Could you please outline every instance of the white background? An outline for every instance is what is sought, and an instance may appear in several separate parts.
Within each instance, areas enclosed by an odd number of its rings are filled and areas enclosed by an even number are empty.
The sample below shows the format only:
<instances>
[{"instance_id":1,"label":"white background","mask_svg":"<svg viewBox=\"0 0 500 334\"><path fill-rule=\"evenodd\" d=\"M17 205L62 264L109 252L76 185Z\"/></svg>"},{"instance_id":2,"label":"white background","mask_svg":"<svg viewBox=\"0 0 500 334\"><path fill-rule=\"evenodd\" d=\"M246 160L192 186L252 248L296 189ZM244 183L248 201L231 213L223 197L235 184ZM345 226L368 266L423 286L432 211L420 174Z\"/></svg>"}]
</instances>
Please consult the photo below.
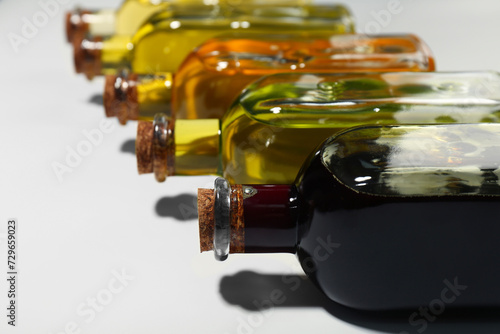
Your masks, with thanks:
<instances>
[{"instance_id":1,"label":"white background","mask_svg":"<svg viewBox=\"0 0 500 334\"><path fill-rule=\"evenodd\" d=\"M234 255L224 263L215 262L211 253L199 255L197 221L193 213L196 188L211 185L213 177L173 177L164 184L157 184L151 175L137 177L133 148L136 126L133 122L123 128L113 121L113 129L81 164L59 182L52 168L54 162L64 163L69 147L75 149L85 138L81 131L97 129L104 116L101 100L103 81L99 79L89 82L83 77L74 74L70 47L64 40L63 11L79 4L88 8L117 7L119 0L68 1L38 34L15 52L8 39L8 33L21 34L24 16L30 20L41 8L36 0L0 0L0 255L0 333L87 333L91 334L164 333L317 333L416 332L421 328L408 325L409 313L383 315L359 313L327 301L304 280L296 292L280 280L283 274L302 274L293 255ZM413 32L422 37L434 52L439 70L500 70L500 1L421 1L401 0L402 11L380 26L380 32ZM18 328L6 326L7 285L4 278L6 257L5 233L7 220L11 216L19 219L19 291ZM494 318L468 312L464 316L446 312L426 328L426 333L481 333L498 332L500 325ZM352 0L347 3L357 20L358 30L363 32L376 21L372 13L387 9L387 1ZM249 309L254 302L270 298L272 289L280 289L286 298L285 303L263 313ZM113 283L114 271L124 271L133 278L119 293L110 294L108 284ZM88 299L99 297L106 303L92 320L89 314Z\"/></svg>"}]
</instances>

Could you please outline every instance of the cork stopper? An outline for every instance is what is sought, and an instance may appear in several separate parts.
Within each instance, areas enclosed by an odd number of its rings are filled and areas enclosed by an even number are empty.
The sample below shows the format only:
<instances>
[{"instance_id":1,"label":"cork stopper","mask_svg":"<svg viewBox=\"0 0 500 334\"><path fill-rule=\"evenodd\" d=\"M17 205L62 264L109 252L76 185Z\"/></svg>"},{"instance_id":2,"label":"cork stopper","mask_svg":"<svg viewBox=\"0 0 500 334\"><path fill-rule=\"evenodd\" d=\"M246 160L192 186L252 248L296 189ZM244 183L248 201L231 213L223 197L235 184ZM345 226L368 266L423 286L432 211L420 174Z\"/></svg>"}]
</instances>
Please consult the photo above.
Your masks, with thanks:
<instances>
[{"instance_id":1,"label":"cork stopper","mask_svg":"<svg viewBox=\"0 0 500 334\"><path fill-rule=\"evenodd\" d=\"M152 122L140 121L142 122L138 122L137 134L136 143L136 151L137 165L139 174L144 174L153 173L153 143L154 127Z\"/></svg>"},{"instance_id":2,"label":"cork stopper","mask_svg":"<svg viewBox=\"0 0 500 334\"><path fill-rule=\"evenodd\" d=\"M77 73L81 73L86 75L89 80L93 79L96 75L100 75L102 70L101 56L101 52L103 45L101 37L87 38L80 36L76 36L73 42L74 54L74 59L75 69Z\"/></svg>"},{"instance_id":3,"label":"cork stopper","mask_svg":"<svg viewBox=\"0 0 500 334\"><path fill-rule=\"evenodd\" d=\"M113 104L116 98L116 93L115 84L117 77L118 76L112 75L106 75L105 78L104 92L103 99L103 103L105 111L106 117L112 118L111 117L116 117L116 112L115 108Z\"/></svg>"},{"instance_id":4,"label":"cork stopper","mask_svg":"<svg viewBox=\"0 0 500 334\"><path fill-rule=\"evenodd\" d=\"M119 75L107 75L105 79L104 98L104 104L105 112L107 117L117 117L122 125L126 124L128 120L137 120L139 116L139 110L137 84L138 76L135 74L130 74L123 70Z\"/></svg>"},{"instance_id":5,"label":"cork stopper","mask_svg":"<svg viewBox=\"0 0 500 334\"><path fill-rule=\"evenodd\" d=\"M214 190L212 189L198 189L198 207L199 225L200 247L200 252L204 252L208 251L213 250L214 224L215 224L214 217L214 203L215 205Z\"/></svg>"},{"instance_id":6,"label":"cork stopper","mask_svg":"<svg viewBox=\"0 0 500 334\"><path fill-rule=\"evenodd\" d=\"M155 177L158 182L164 182L168 176L175 175L175 150L174 127L174 121L170 119L163 113L157 113L153 122L142 121L138 123L138 129L136 143L136 154L139 174L154 173Z\"/></svg>"},{"instance_id":7,"label":"cork stopper","mask_svg":"<svg viewBox=\"0 0 500 334\"><path fill-rule=\"evenodd\" d=\"M222 208L217 204L218 199L217 194L217 190L211 189L198 189L198 211L199 223L200 251L203 252L214 250L218 247L215 235L217 231L216 225L221 223L216 222L218 213L215 211ZM228 226L230 230L229 235L229 253L245 253L245 228L243 210L243 186L234 184L228 192L230 204L229 208L230 212Z\"/></svg>"},{"instance_id":8,"label":"cork stopper","mask_svg":"<svg viewBox=\"0 0 500 334\"><path fill-rule=\"evenodd\" d=\"M78 9L74 11L67 12L65 18L65 23L67 42L72 43L76 37L84 37L89 31L89 24L87 19L86 21L86 16L92 14L92 11Z\"/></svg>"}]
</instances>

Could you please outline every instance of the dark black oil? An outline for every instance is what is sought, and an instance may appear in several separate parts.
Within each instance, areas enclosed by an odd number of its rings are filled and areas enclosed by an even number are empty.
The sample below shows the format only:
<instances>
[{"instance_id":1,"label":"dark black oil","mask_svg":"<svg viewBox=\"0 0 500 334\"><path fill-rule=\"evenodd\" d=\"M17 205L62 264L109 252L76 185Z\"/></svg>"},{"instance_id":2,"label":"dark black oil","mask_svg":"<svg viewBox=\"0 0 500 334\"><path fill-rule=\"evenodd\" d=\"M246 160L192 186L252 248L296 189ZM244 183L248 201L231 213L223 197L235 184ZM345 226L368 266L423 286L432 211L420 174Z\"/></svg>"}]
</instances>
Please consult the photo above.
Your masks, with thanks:
<instances>
[{"instance_id":1,"label":"dark black oil","mask_svg":"<svg viewBox=\"0 0 500 334\"><path fill-rule=\"evenodd\" d=\"M444 195L431 195L421 194L417 196L377 193L376 187L370 192L361 192L340 182L325 166L317 153L296 183L301 204L298 256L304 270L313 281L331 299L347 306L368 310L418 309L421 305L437 312L442 308L500 306L500 220L497 216L500 211L500 198L496 184L498 178L492 170L482 170L485 182L472 194L448 193Z\"/></svg>"}]
</instances>

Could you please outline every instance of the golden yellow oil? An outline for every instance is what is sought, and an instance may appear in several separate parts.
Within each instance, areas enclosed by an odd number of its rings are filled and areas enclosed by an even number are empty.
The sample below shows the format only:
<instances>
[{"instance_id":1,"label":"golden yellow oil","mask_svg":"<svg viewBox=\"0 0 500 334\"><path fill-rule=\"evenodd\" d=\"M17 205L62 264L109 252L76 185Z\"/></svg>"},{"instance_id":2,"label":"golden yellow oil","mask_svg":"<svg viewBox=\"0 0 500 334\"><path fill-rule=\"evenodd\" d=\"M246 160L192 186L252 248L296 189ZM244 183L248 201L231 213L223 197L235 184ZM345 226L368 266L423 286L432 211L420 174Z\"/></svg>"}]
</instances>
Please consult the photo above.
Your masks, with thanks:
<instances>
[{"instance_id":1,"label":"golden yellow oil","mask_svg":"<svg viewBox=\"0 0 500 334\"><path fill-rule=\"evenodd\" d=\"M117 35L98 43L102 43L101 60L102 75L111 75L116 74L117 70L123 68L128 68L130 63L130 52L133 48L131 41L131 37L126 35Z\"/></svg>"},{"instance_id":2,"label":"golden yellow oil","mask_svg":"<svg viewBox=\"0 0 500 334\"><path fill-rule=\"evenodd\" d=\"M179 66L188 54L192 50L203 42L215 36L232 32L254 32L271 34L277 31L281 33L296 33L312 31L338 34L354 32L353 24L349 13L345 7L339 6L309 6L295 7L253 6L245 4L245 6L232 8L221 6L210 7L188 6L176 7L176 15L165 13L156 14L136 33L132 40L133 48L131 63L132 70L137 73L176 72Z\"/></svg>"},{"instance_id":3,"label":"golden yellow oil","mask_svg":"<svg viewBox=\"0 0 500 334\"><path fill-rule=\"evenodd\" d=\"M153 75L140 76L137 85L137 92L139 108L138 112L139 120L153 120L155 115L158 113L164 113L170 116L171 98L172 74L168 73L162 74L161 72Z\"/></svg>"},{"instance_id":4,"label":"golden yellow oil","mask_svg":"<svg viewBox=\"0 0 500 334\"><path fill-rule=\"evenodd\" d=\"M214 119L208 120L177 120L175 123L175 175L216 175L218 166L220 158L219 154L220 140L219 130L221 121Z\"/></svg>"}]
</instances>

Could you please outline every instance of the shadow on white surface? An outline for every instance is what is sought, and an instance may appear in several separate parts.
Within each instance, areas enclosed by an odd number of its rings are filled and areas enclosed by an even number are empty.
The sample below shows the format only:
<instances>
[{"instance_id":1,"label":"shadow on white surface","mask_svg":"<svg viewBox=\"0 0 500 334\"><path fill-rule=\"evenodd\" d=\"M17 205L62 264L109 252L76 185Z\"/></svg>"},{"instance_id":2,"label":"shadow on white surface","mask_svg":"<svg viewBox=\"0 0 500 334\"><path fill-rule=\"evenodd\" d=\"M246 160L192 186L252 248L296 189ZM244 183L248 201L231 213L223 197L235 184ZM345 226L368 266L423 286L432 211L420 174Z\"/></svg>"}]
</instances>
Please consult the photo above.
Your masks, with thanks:
<instances>
[{"instance_id":1,"label":"shadow on white surface","mask_svg":"<svg viewBox=\"0 0 500 334\"><path fill-rule=\"evenodd\" d=\"M90 104L94 104L96 105L103 106L103 102L104 102L102 94L95 94L91 96L88 101Z\"/></svg>"},{"instance_id":2,"label":"shadow on white surface","mask_svg":"<svg viewBox=\"0 0 500 334\"><path fill-rule=\"evenodd\" d=\"M121 147L121 152L125 153L129 153L135 155L135 139L131 139L124 142Z\"/></svg>"},{"instance_id":3,"label":"shadow on white surface","mask_svg":"<svg viewBox=\"0 0 500 334\"><path fill-rule=\"evenodd\" d=\"M422 322L411 325L409 321L409 316L417 310L406 310L390 312L381 312L359 311L341 305L330 300L318 290L306 276L292 275L277 275L261 274L250 271L241 271L231 276L224 276L220 282L220 294L227 303L239 306L248 311L265 313L273 308L322 308L336 318L351 324L368 329L391 333L407 334L412 333L452 333L456 334L467 333L500 333L500 309L484 308L468 309L447 309L432 321L427 321L425 328Z\"/></svg>"},{"instance_id":4,"label":"shadow on white surface","mask_svg":"<svg viewBox=\"0 0 500 334\"><path fill-rule=\"evenodd\" d=\"M178 221L186 222L189 221L196 222L194 219L198 218L197 211L197 196L192 194L179 194L179 195L168 197L164 197L159 200L158 201L155 207L156 212L158 216L162 217L166 217L173 218Z\"/></svg>"}]
</instances>

